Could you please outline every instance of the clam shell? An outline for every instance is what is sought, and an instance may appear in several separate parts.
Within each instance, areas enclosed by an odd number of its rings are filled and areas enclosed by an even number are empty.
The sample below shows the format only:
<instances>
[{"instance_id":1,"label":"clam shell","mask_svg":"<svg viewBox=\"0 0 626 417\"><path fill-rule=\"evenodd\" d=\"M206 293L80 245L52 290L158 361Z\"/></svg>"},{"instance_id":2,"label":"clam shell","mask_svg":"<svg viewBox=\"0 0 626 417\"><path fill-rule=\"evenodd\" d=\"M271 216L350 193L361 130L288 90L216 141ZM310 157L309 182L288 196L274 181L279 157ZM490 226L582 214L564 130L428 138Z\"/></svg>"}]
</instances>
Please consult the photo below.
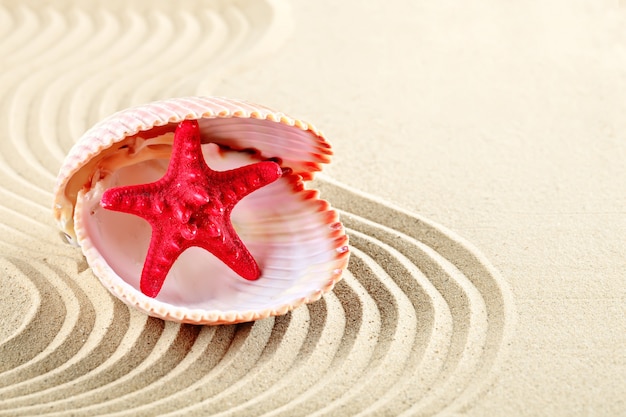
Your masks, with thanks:
<instances>
[{"instance_id":1,"label":"clam shell","mask_svg":"<svg viewBox=\"0 0 626 417\"><path fill-rule=\"evenodd\" d=\"M100 122L84 134L70 151L59 172L56 185L53 212L59 226L71 242L79 245L94 273L115 296L152 316L186 323L207 324L237 323L283 314L302 304L314 301L333 288L348 263L347 237L335 211L313 190L306 189L304 183L329 160L332 152L322 133L309 124L262 106L231 99L207 97L189 97L160 101L121 111ZM239 277L209 253L199 248L190 248L181 255L172 268L157 298L146 297L139 289L139 278L150 236L150 226L139 217L102 209L98 203L104 190L115 186L156 181L166 171L175 126L184 119L197 119L202 133L203 152L209 166L220 171L266 159L274 160L291 171L277 181L250 194L237 204L231 215L233 225L263 271L260 280L248 281Z\"/></svg>"}]
</instances>

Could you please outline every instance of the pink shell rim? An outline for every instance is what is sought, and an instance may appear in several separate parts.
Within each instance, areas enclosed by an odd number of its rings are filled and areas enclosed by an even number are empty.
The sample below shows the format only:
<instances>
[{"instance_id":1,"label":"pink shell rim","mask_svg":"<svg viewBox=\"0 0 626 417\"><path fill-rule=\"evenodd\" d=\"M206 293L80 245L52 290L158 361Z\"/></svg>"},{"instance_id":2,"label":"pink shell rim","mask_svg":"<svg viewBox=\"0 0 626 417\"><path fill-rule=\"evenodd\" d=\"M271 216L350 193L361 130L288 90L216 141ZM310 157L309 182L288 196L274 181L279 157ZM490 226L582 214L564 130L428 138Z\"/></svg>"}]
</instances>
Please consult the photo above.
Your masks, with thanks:
<instances>
[{"instance_id":1,"label":"pink shell rim","mask_svg":"<svg viewBox=\"0 0 626 417\"><path fill-rule=\"evenodd\" d=\"M323 134L310 123L294 118L265 106L242 100L220 97L189 96L160 100L121 110L102 120L86 131L70 150L59 170L55 185L52 212L61 230L72 237L77 237L73 224L73 216L77 200L67 198L66 189L73 176L80 171L82 167L102 152L129 137L152 128L180 122L184 120L193 120L217 118L235 118L264 120L310 132L316 138L315 147L318 152L309 154L310 160L302 162L302 169L292 172L307 181L312 179L315 172L322 170L323 164L329 163L332 151ZM164 111L161 115L157 111Z\"/></svg>"}]
</instances>

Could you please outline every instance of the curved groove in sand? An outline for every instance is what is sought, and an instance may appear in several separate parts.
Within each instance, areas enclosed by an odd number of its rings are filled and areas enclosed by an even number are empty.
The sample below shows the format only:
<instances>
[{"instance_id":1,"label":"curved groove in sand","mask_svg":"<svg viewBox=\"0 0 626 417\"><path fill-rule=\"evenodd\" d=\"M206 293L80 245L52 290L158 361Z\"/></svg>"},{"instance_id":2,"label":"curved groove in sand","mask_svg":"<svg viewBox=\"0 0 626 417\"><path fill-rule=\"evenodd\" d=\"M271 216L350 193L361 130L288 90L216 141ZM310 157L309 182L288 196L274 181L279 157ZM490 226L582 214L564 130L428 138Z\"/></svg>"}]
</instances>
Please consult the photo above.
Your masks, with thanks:
<instances>
[{"instance_id":1,"label":"curved groove in sand","mask_svg":"<svg viewBox=\"0 0 626 417\"><path fill-rule=\"evenodd\" d=\"M193 12L168 1L149 6L119 0L90 6L74 0L61 8L32 1L0 6L0 54L8 58L0 76L0 106L10 111L0 113L0 169L0 237L2 280L13 292L1 294L6 318L0 336L0 416L41 415L171 415L268 416L335 415L347 409L358 415L429 415L441 412L462 413L487 387L497 373L514 325L513 301L507 286L487 260L464 240L437 224L321 176L315 186L340 212L351 239L352 259L343 280L324 298L284 316L233 326L202 327L167 323L141 315L110 296L90 272L79 250L62 244L48 208L56 172L70 146L89 126L118 109L166 97L209 94L222 77L280 47L292 22L287 5L281 0L195 2Z\"/></svg>"},{"instance_id":2,"label":"curved groove in sand","mask_svg":"<svg viewBox=\"0 0 626 417\"><path fill-rule=\"evenodd\" d=\"M35 318L41 302L41 294L25 273L9 261L0 257L0 267L4 273L0 277L0 287L6 290L0 293L0 314L3 319L3 325L0 329L0 346L4 347L10 344L15 339L19 337L31 324ZM2 369L4 369L9 364L5 364Z\"/></svg>"}]
</instances>

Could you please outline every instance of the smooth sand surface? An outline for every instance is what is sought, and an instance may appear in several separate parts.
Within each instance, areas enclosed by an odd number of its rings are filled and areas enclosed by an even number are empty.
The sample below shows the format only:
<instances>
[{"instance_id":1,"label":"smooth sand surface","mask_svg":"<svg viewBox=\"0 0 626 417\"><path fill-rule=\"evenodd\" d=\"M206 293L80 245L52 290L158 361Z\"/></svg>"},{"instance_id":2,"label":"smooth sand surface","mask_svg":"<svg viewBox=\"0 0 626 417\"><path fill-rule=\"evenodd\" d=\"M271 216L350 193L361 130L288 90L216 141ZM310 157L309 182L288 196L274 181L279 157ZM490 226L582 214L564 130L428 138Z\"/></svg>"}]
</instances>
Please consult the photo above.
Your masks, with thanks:
<instances>
[{"instance_id":1,"label":"smooth sand surface","mask_svg":"<svg viewBox=\"0 0 626 417\"><path fill-rule=\"evenodd\" d=\"M155 415L294 416L301 415L626 416L626 31L626 5L616 1L480 1L468 4L446 1L186 1L41 2L8 0L0 4L0 314L0 415L144 416ZM162 98L191 95L218 95L249 99L310 121L325 132L335 149L334 161L316 181L322 195L340 210L351 240L352 257L348 273L332 293L285 316L234 326L188 326L149 318L110 296L91 272L79 249L63 243L51 216L52 190L57 171L73 142L94 123L117 110Z\"/></svg>"}]
</instances>

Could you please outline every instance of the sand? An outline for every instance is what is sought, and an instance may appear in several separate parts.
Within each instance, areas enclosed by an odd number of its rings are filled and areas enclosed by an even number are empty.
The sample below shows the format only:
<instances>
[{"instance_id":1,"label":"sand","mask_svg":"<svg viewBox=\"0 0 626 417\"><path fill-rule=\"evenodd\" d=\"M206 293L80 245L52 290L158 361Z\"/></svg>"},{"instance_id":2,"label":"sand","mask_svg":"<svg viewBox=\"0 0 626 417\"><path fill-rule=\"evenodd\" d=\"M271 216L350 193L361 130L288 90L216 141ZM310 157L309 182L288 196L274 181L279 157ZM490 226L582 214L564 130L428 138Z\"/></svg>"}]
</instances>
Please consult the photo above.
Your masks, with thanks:
<instances>
[{"instance_id":1,"label":"sand","mask_svg":"<svg viewBox=\"0 0 626 417\"><path fill-rule=\"evenodd\" d=\"M626 416L626 140L626 6L620 2L523 1L512 4L483 0L470 4L412 1L189 1L183 5L139 0L106 2L4 1L0 7L0 231L0 416L43 415L169 415L294 416L301 415ZM63 243L50 212L54 179L66 152L87 128L116 110L162 98L188 95L217 95L249 99L309 120L324 131L335 148L334 161L315 182L323 194L340 212L351 239L352 259L343 281L324 299L280 317L234 326L189 326L150 318L125 306L99 285L78 249Z\"/></svg>"}]
</instances>

